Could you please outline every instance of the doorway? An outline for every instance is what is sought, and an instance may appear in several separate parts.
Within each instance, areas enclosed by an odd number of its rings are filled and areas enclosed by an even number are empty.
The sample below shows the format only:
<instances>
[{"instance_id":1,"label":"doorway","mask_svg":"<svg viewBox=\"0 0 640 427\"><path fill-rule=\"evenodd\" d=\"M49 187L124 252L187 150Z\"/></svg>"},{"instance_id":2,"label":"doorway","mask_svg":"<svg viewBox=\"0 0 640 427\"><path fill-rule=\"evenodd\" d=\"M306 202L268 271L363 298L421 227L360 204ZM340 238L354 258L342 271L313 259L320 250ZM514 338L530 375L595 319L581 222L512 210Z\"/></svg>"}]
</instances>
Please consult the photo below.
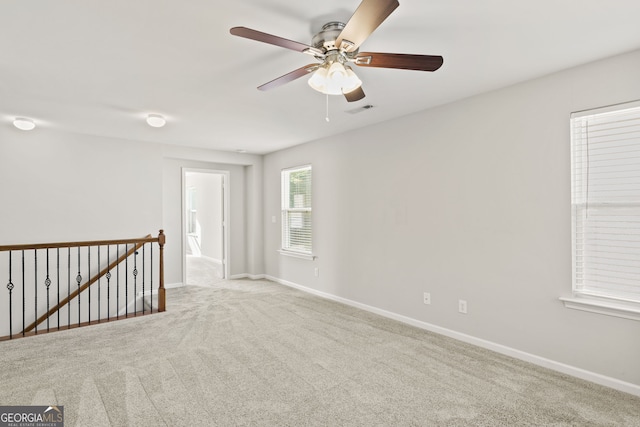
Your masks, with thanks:
<instances>
[{"instance_id":1,"label":"doorway","mask_svg":"<svg viewBox=\"0 0 640 427\"><path fill-rule=\"evenodd\" d=\"M183 216L183 283L187 285L204 286L212 285L228 277L228 205L229 171L220 171L183 168L183 187L182 196Z\"/></svg>"}]
</instances>

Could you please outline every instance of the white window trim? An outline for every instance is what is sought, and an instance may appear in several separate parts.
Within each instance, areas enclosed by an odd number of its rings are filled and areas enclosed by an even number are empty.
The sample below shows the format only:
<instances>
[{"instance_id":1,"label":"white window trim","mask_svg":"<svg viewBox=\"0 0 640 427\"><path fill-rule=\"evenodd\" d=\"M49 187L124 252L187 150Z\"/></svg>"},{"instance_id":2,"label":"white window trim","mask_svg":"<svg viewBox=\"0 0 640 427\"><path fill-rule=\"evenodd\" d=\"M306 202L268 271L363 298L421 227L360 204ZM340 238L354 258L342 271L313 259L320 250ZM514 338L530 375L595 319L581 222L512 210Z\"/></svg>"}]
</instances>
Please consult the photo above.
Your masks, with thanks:
<instances>
[{"instance_id":1,"label":"white window trim","mask_svg":"<svg viewBox=\"0 0 640 427\"><path fill-rule=\"evenodd\" d=\"M559 298L563 303L566 308L604 315L627 319L631 320L640 321L640 304L634 301L629 301L608 296L597 295L587 292L579 292L574 289L572 289L573 296ZM571 119L588 115L610 112L627 108L632 108L640 106L640 101L634 101L626 103L617 104L604 107L580 111L571 114ZM572 257L574 257L571 263L575 263L575 256L576 252L575 243L575 228L572 222ZM575 286L575 276L572 280L573 283L572 288ZM572 210L576 208L572 205Z\"/></svg>"},{"instance_id":2,"label":"white window trim","mask_svg":"<svg viewBox=\"0 0 640 427\"><path fill-rule=\"evenodd\" d=\"M311 252L303 252L285 248L281 248L276 251L281 255L301 259L312 261L316 259L316 257L313 253L313 244ZM281 173L286 171L290 172L304 169L308 168L312 170L312 164L305 164L299 166L282 169ZM304 212L313 212L313 208L306 209L299 209L299 211ZM284 223L281 223L281 236L283 233ZM282 244L282 237L281 239L281 246ZM313 234L313 227L312 232ZM282 212L281 215L282 218Z\"/></svg>"},{"instance_id":3,"label":"white window trim","mask_svg":"<svg viewBox=\"0 0 640 427\"><path fill-rule=\"evenodd\" d=\"M576 296L572 297L561 297L559 298L564 304L566 308L600 314L622 318L633 320L640 321L640 308L626 304L622 302L615 302L580 296Z\"/></svg>"},{"instance_id":4,"label":"white window trim","mask_svg":"<svg viewBox=\"0 0 640 427\"><path fill-rule=\"evenodd\" d=\"M308 260L312 261L316 259L316 255L306 253L298 252L284 249L280 249L276 251L281 254L281 255Z\"/></svg>"}]
</instances>

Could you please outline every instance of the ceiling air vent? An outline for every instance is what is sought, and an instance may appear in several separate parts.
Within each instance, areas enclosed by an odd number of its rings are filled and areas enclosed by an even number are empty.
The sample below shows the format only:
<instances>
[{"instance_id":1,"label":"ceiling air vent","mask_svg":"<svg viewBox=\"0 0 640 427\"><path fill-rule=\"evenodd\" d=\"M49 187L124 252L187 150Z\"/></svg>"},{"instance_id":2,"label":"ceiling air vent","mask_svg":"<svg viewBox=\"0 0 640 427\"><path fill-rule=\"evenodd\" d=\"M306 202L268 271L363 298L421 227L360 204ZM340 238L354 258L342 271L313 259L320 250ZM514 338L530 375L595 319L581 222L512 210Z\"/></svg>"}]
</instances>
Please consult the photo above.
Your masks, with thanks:
<instances>
[{"instance_id":1,"label":"ceiling air vent","mask_svg":"<svg viewBox=\"0 0 640 427\"><path fill-rule=\"evenodd\" d=\"M346 111L348 113L353 114L357 114L365 111L374 108L374 106L370 104L359 107L358 107L358 108Z\"/></svg>"}]
</instances>

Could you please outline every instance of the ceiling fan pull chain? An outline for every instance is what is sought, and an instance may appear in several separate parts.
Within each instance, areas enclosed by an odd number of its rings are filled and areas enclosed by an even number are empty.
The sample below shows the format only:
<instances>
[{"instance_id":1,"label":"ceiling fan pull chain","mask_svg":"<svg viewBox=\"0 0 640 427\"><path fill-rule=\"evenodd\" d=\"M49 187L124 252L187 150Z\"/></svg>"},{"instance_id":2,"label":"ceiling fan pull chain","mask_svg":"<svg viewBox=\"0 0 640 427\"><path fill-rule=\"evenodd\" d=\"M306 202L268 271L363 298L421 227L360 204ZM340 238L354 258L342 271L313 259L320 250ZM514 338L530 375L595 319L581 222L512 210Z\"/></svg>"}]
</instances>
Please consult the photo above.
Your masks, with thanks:
<instances>
[{"instance_id":1,"label":"ceiling fan pull chain","mask_svg":"<svg viewBox=\"0 0 640 427\"><path fill-rule=\"evenodd\" d=\"M329 96L327 93L326 98L326 119L325 117L326 122L330 122L329 113Z\"/></svg>"}]
</instances>

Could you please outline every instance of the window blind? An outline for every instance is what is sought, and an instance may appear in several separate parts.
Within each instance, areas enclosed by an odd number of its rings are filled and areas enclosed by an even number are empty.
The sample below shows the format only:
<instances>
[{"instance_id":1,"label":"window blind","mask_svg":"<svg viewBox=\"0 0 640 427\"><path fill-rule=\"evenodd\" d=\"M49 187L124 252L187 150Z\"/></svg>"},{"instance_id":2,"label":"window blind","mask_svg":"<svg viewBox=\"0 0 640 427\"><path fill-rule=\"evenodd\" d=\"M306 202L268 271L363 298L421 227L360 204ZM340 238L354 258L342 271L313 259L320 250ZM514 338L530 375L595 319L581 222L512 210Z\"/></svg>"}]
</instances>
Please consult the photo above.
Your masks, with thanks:
<instances>
[{"instance_id":1,"label":"window blind","mask_svg":"<svg viewBox=\"0 0 640 427\"><path fill-rule=\"evenodd\" d=\"M617 107L574 114L571 119L572 143L572 206L573 228L573 291L578 294L640 303L640 102Z\"/></svg>"},{"instance_id":2,"label":"window blind","mask_svg":"<svg viewBox=\"0 0 640 427\"><path fill-rule=\"evenodd\" d=\"M311 166L306 166L297 168L282 170L282 249L308 254L312 253L312 206L311 179L312 175Z\"/></svg>"}]
</instances>

